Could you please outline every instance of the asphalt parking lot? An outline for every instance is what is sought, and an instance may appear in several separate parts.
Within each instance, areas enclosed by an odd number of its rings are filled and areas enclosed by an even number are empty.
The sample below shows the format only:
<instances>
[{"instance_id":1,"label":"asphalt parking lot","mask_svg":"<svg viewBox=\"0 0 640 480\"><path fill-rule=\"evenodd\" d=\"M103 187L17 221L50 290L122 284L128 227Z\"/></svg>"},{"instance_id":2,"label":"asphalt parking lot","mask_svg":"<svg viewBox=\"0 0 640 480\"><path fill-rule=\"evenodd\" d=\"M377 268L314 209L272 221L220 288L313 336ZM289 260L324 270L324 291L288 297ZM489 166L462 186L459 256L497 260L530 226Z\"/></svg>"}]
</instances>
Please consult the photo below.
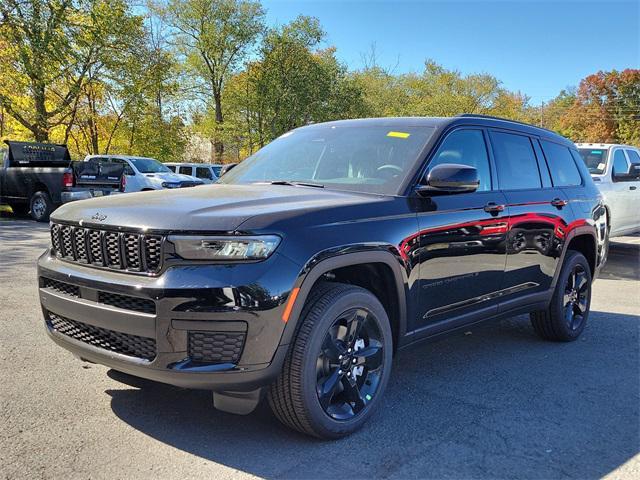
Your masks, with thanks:
<instances>
[{"instance_id":1,"label":"asphalt parking lot","mask_svg":"<svg viewBox=\"0 0 640 480\"><path fill-rule=\"evenodd\" d=\"M358 434L337 442L320 442L289 431L278 423L265 403L249 416L240 417L215 411L208 392L183 390L159 384L143 383L137 389L112 380L106 367L82 363L47 339L38 305L34 262L48 244L48 226L25 220L0 219L0 471L5 478L283 478L537 478L640 478L640 239L632 238L612 245L609 263L595 284L590 323L580 340L569 345L538 341L524 315L470 330L398 355L382 411Z\"/></svg>"}]
</instances>

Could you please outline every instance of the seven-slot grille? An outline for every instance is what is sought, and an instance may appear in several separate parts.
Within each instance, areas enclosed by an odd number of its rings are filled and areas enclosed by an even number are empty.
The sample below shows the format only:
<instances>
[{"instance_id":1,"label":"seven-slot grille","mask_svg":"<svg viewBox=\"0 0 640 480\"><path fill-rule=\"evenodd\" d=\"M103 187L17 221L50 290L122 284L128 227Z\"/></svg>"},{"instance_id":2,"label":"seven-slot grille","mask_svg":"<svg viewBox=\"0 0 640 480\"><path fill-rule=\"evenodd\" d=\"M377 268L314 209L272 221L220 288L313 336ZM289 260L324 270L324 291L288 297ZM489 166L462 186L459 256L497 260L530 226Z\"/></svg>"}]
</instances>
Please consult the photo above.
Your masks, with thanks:
<instances>
[{"instance_id":1,"label":"seven-slot grille","mask_svg":"<svg viewBox=\"0 0 640 480\"><path fill-rule=\"evenodd\" d=\"M51 228L51 237L54 254L66 260L118 270L123 270L148 273L157 273L161 266L162 254L162 236L84 228L67 225L53 224Z\"/></svg>"}]
</instances>

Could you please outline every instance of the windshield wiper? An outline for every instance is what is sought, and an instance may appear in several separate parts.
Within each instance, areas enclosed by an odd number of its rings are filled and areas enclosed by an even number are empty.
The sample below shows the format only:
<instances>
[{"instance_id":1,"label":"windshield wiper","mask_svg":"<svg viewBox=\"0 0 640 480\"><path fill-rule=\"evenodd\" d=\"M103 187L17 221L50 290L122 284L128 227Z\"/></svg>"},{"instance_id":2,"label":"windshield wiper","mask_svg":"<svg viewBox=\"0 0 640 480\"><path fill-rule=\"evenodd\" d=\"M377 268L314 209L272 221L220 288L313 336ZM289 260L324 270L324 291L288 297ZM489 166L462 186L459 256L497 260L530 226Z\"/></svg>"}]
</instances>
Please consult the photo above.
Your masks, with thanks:
<instances>
[{"instance_id":1,"label":"windshield wiper","mask_svg":"<svg viewBox=\"0 0 640 480\"><path fill-rule=\"evenodd\" d=\"M319 188L324 188L324 185L322 184L306 182L291 181L281 180L276 180L272 181L267 182L272 185L278 185L301 186L305 186Z\"/></svg>"}]
</instances>

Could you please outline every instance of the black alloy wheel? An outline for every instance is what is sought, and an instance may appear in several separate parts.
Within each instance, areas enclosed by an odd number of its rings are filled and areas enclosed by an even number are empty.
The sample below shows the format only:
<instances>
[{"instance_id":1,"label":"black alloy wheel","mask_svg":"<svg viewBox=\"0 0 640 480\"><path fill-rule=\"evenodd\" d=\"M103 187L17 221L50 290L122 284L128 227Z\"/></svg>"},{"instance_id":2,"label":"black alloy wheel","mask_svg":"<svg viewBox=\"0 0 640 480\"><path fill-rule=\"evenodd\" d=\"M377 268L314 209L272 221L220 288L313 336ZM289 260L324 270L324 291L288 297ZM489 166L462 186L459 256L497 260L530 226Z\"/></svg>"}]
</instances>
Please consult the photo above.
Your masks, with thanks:
<instances>
[{"instance_id":1,"label":"black alloy wheel","mask_svg":"<svg viewBox=\"0 0 640 480\"><path fill-rule=\"evenodd\" d=\"M581 334L587 323L590 308L592 277L590 265L584 255L578 251L568 250L565 256L562 268L556 283L553 295L547 309L532 312L530 316L532 325L536 333L543 339L566 342L576 340Z\"/></svg>"},{"instance_id":2,"label":"black alloy wheel","mask_svg":"<svg viewBox=\"0 0 640 480\"><path fill-rule=\"evenodd\" d=\"M362 412L376 395L383 370L383 349L382 334L372 312L359 308L348 310L338 317L326 333L317 362L317 382L316 389L319 402L326 414L336 420L346 420L351 419Z\"/></svg>"},{"instance_id":3,"label":"black alloy wheel","mask_svg":"<svg viewBox=\"0 0 640 480\"><path fill-rule=\"evenodd\" d=\"M568 327L573 331L579 330L585 319L585 315L588 308L588 290L589 280L583 266L577 263L573 268L565 283L564 298L563 296L565 319Z\"/></svg>"},{"instance_id":4,"label":"black alloy wheel","mask_svg":"<svg viewBox=\"0 0 640 480\"><path fill-rule=\"evenodd\" d=\"M300 432L324 439L336 439L350 434L361 428L376 411L381 402L391 372L393 349L393 340L390 320L384 307L373 293L359 286L323 281L311 290L299 318L294 339L289 347L282 371L274 383L269 386L268 400L273 412L282 423Z\"/></svg>"}]
</instances>

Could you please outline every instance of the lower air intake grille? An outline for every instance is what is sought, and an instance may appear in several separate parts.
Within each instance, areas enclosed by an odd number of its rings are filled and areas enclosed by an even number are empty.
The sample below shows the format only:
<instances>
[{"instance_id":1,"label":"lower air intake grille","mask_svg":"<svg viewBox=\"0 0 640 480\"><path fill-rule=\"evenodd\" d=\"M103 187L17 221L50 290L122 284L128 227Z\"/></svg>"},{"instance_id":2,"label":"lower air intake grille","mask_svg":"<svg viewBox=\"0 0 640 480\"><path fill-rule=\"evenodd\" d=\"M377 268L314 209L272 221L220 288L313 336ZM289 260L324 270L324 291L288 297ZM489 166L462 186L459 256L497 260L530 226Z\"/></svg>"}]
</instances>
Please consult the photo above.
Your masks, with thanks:
<instances>
[{"instance_id":1,"label":"lower air intake grille","mask_svg":"<svg viewBox=\"0 0 640 480\"><path fill-rule=\"evenodd\" d=\"M216 364L229 363L236 364L241 355L245 340L245 333L221 332L202 332L190 331L188 335L188 354L192 362L212 363Z\"/></svg>"},{"instance_id":2,"label":"lower air intake grille","mask_svg":"<svg viewBox=\"0 0 640 480\"><path fill-rule=\"evenodd\" d=\"M156 355L156 344L154 339L109 330L75 321L49 312L48 317L50 327L55 331L66 336L93 346L128 356L150 361L154 359Z\"/></svg>"},{"instance_id":3,"label":"lower air intake grille","mask_svg":"<svg viewBox=\"0 0 640 480\"><path fill-rule=\"evenodd\" d=\"M80 290L78 286L46 278L42 278L42 286L60 293L74 297L80 297Z\"/></svg>"},{"instance_id":4,"label":"lower air intake grille","mask_svg":"<svg viewBox=\"0 0 640 480\"><path fill-rule=\"evenodd\" d=\"M143 313L154 314L156 313L155 303L151 300L111 293L101 291L98 294L98 302L108 305L124 309L131 310Z\"/></svg>"}]
</instances>

